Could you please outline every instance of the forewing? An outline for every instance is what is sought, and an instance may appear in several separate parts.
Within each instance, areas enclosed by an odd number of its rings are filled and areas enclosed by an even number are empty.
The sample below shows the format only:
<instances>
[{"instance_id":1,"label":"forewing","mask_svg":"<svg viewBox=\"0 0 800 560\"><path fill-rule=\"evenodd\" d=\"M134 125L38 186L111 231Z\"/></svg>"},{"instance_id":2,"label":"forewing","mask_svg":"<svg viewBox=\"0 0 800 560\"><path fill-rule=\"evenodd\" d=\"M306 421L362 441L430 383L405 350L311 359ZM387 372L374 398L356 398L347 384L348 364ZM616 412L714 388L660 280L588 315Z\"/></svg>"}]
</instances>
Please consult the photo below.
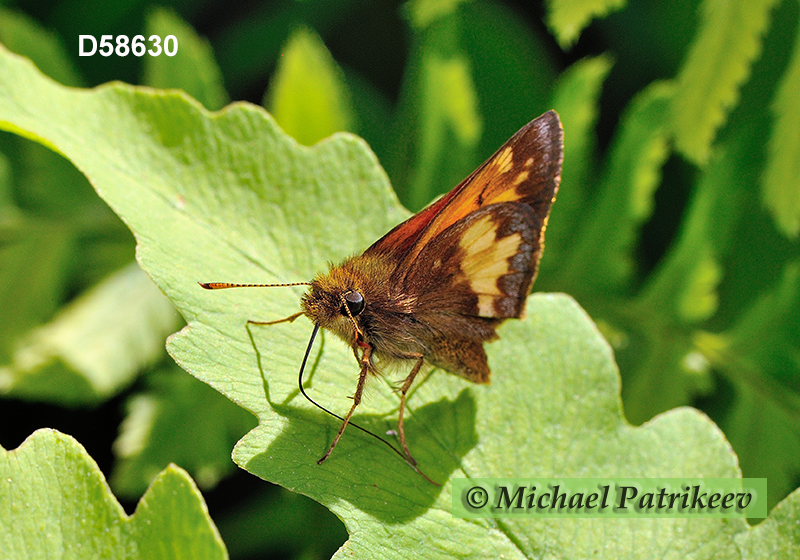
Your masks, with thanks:
<instances>
[{"instance_id":1,"label":"forewing","mask_svg":"<svg viewBox=\"0 0 800 560\"><path fill-rule=\"evenodd\" d=\"M430 242L449 228L475 211L502 202L512 202L529 206L542 225L542 233L559 184L563 150L561 125L556 112L550 111L527 124L521 129L473 173L446 195L391 231L368 249L365 253L376 252L389 254L398 261L395 280L400 281L415 265L420 254Z\"/></svg>"}]
</instances>

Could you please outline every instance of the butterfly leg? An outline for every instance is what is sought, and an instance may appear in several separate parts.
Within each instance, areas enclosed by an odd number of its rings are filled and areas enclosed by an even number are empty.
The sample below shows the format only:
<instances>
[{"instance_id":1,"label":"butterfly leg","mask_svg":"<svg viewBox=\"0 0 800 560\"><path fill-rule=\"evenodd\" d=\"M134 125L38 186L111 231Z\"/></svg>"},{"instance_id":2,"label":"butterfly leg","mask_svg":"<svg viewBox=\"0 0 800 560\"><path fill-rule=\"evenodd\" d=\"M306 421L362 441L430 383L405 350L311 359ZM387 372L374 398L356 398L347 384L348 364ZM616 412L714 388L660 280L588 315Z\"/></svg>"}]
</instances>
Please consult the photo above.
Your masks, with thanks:
<instances>
[{"instance_id":1,"label":"butterfly leg","mask_svg":"<svg viewBox=\"0 0 800 560\"><path fill-rule=\"evenodd\" d=\"M424 356L414 356L417 361L409 374L404 381L401 390L401 397L398 416L398 432L402 448L407 458L412 465L416 465L416 461L410 453L407 444L404 431L404 413L407 394L416 376L420 370L424 362Z\"/></svg>"},{"instance_id":2,"label":"butterfly leg","mask_svg":"<svg viewBox=\"0 0 800 560\"><path fill-rule=\"evenodd\" d=\"M272 325L281 323L286 322L292 322L300 316L303 315L303 312L299 312L285 318L277 320L271 321L260 321L248 320L246 323L256 325Z\"/></svg>"},{"instance_id":3,"label":"butterfly leg","mask_svg":"<svg viewBox=\"0 0 800 560\"><path fill-rule=\"evenodd\" d=\"M367 376L370 366L370 359L372 351L371 347L367 345L360 359L361 367L359 378L356 390L353 396L353 403L349 411L343 420L343 422L336 436L324 456L318 460L318 464L323 463L330 455L340 439L356 408L360 403Z\"/></svg>"}]
</instances>

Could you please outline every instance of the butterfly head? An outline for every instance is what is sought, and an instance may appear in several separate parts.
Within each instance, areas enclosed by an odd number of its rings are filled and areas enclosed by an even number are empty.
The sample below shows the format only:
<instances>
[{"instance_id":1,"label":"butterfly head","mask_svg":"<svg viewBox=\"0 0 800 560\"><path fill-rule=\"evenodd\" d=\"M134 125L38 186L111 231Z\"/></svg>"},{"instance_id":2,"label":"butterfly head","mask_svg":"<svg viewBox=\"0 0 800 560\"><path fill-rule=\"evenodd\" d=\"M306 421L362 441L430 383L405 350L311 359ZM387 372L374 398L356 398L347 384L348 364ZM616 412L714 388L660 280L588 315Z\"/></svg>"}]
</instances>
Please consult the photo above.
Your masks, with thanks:
<instances>
[{"instance_id":1,"label":"butterfly head","mask_svg":"<svg viewBox=\"0 0 800 560\"><path fill-rule=\"evenodd\" d=\"M362 346L366 343L365 334L360 323L368 309L369 303L359 279L341 267L333 267L328 274L318 276L311 284L310 290L304 295L301 303L303 311L311 320L322 328L332 331L353 346L357 345Z\"/></svg>"}]
</instances>

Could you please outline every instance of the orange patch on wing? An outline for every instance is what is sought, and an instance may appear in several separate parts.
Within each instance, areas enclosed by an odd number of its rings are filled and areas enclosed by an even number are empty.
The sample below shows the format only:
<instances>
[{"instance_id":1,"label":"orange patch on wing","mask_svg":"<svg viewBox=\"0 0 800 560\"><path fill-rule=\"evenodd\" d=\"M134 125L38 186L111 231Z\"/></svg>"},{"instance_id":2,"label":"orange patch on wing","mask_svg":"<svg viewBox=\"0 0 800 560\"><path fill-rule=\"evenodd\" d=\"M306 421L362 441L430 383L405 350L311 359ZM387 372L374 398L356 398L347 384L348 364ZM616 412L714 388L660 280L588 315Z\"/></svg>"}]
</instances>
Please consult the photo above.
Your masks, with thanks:
<instances>
[{"instance_id":1,"label":"orange patch on wing","mask_svg":"<svg viewBox=\"0 0 800 560\"><path fill-rule=\"evenodd\" d=\"M497 174L505 174L513 168L513 151L512 147L508 146L501 151L484 172L487 172Z\"/></svg>"}]
</instances>

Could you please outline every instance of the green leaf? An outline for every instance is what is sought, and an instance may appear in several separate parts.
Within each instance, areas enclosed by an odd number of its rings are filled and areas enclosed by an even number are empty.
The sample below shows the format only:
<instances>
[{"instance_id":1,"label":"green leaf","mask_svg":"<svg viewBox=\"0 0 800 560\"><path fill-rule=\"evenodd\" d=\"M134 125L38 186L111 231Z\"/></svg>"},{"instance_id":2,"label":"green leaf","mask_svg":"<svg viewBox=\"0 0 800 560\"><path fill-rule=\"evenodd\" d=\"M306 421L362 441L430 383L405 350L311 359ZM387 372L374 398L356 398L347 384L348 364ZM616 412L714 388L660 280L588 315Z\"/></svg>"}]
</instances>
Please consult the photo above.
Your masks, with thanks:
<instances>
[{"instance_id":1,"label":"green leaf","mask_svg":"<svg viewBox=\"0 0 800 560\"><path fill-rule=\"evenodd\" d=\"M11 178L12 174L11 165L8 158L0 151L0 220L5 220L13 212L12 208L13 206L11 190L12 184Z\"/></svg>"},{"instance_id":2,"label":"green leaf","mask_svg":"<svg viewBox=\"0 0 800 560\"><path fill-rule=\"evenodd\" d=\"M80 444L71 437L49 429L35 431L17 450L7 451L0 447L0 540L5 558L24 559L101 557L106 558L157 558L226 559L227 554L201 496L190 477L181 469L173 465L162 471L142 498L133 516L128 516L111 493L98 467Z\"/></svg>"},{"instance_id":3,"label":"green leaf","mask_svg":"<svg viewBox=\"0 0 800 560\"><path fill-rule=\"evenodd\" d=\"M558 42L562 49L567 49L575 43L583 29L595 18L602 18L612 12L622 9L627 4L626 0L548 0L548 13L546 18L548 26L555 35Z\"/></svg>"},{"instance_id":4,"label":"green leaf","mask_svg":"<svg viewBox=\"0 0 800 560\"><path fill-rule=\"evenodd\" d=\"M437 20L453 14L459 6L473 0L409 0L403 7L404 10L412 26L419 30L423 29Z\"/></svg>"},{"instance_id":5,"label":"green leaf","mask_svg":"<svg viewBox=\"0 0 800 560\"><path fill-rule=\"evenodd\" d=\"M773 394L787 389L764 378L764 373L757 368L746 373L747 380L735 379L742 374L741 364L713 362L715 367L719 367L726 377L734 377L735 398L730 408L720 419L720 426L725 432L738 455L744 476L768 479L768 507L774 507L780 498L790 493L796 487L797 473L797 458L800 453L800 436L797 431L799 395L795 392L777 400ZM782 401L793 401L793 408L787 409ZM772 385L771 390L765 390L765 386Z\"/></svg>"},{"instance_id":6,"label":"green leaf","mask_svg":"<svg viewBox=\"0 0 800 560\"><path fill-rule=\"evenodd\" d=\"M756 161L761 157L757 146L762 145L763 129L757 122L740 130L721 145L698 180L689 202L687 212L675 241L628 308L616 310L620 319L615 328L625 330L633 341L619 356L627 374L624 385L626 407L630 420L641 422L657 413L685 403L698 394L708 393L710 382L708 367L697 367L692 328L716 314L719 300L718 288L723 272L723 260L739 242L734 235L756 180Z\"/></svg>"},{"instance_id":7,"label":"green leaf","mask_svg":"<svg viewBox=\"0 0 800 560\"><path fill-rule=\"evenodd\" d=\"M800 167L800 98L797 94L800 89L800 31L796 35L792 58L779 86L772 105L774 120L773 129L769 142L769 151L767 163L762 179L763 199L764 203L770 210L780 230L788 237L797 237L800 232Z\"/></svg>"},{"instance_id":8,"label":"green leaf","mask_svg":"<svg viewBox=\"0 0 800 560\"><path fill-rule=\"evenodd\" d=\"M147 389L129 399L126 404L127 414L120 428L120 434L113 447L117 460L110 482L118 494L128 497L140 496L156 475L170 463L178 464L190 472L200 488L204 490L212 488L236 467L230 457L235 442L256 425L254 418L243 409L235 405L208 386L185 374L176 367L158 369L146 377Z\"/></svg>"},{"instance_id":9,"label":"green leaf","mask_svg":"<svg viewBox=\"0 0 800 560\"><path fill-rule=\"evenodd\" d=\"M38 144L18 138L14 138L7 145L8 153L12 156L15 170L15 199L18 206L23 210L38 217L76 226L77 230L101 229L108 228L111 222L119 223L117 219L99 199L87 180L70 162L60 155Z\"/></svg>"},{"instance_id":10,"label":"green leaf","mask_svg":"<svg viewBox=\"0 0 800 560\"><path fill-rule=\"evenodd\" d=\"M221 108L230 101L224 87L222 73L214 57L211 45L206 39L199 37L193 29L172 10L157 7L149 13L146 20L145 43L146 49L155 50L155 45L148 38L154 35L161 38L161 48L166 49L165 38L171 34L177 38L178 48L174 56L167 56L163 50L160 56L144 55L144 72L142 83L153 87L166 89L171 88L181 89L202 103L207 109L214 110Z\"/></svg>"},{"instance_id":11,"label":"green leaf","mask_svg":"<svg viewBox=\"0 0 800 560\"><path fill-rule=\"evenodd\" d=\"M564 159L567 164L563 167L561 185L548 223L546 243L547 247L540 267L540 279L547 281L549 276L554 275L548 285L559 285L558 274L574 243L574 232L589 214L587 201L596 181L595 143L596 137L595 129L599 108L599 99L604 81L612 66L611 58L605 55L584 59L574 64L561 75L553 95L552 106L558 112L565 132Z\"/></svg>"},{"instance_id":12,"label":"green leaf","mask_svg":"<svg viewBox=\"0 0 800 560\"><path fill-rule=\"evenodd\" d=\"M297 310L299 290L204 292L196 280L288 281L308 279L328 262L362 249L405 216L374 157L360 140L343 133L309 148L294 143L261 108L241 104L212 115L184 96L114 85L85 92L68 91L43 78L28 64L4 53L0 55L0 121L45 138L72 159L137 235L139 261L185 315L189 325L170 341L169 350L182 366L258 416L260 425L237 444L233 458L247 470L321 502L343 520L351 536L338 557L406 556L411 549L428 558L475 557L535 557L545 546L553 557L589 556L601 541L605 558L626 556L632 548L656 555L687 555L702 548L707 557L728 557L750 542L752 531L744 520L632 520L610 526L605 520L465 520L451 517L450 477L497 477L533 473L539 476L739 476L735 458L720 431L704 416L688 408L668 413L637 429L622 419L618 373L610 349L586 315L570 298L558 295L533 295L524 321L510 321L500 328L501 340L487 346L494 382L480 388L440 371L418 383L410 397L406 433L422 469L444 485L429 485L385 446L355 429L348 430L327 463L317 464L339 424L301 398L296 387L297 368L311 327L305 320L265 327L245 325L247 319L274 320ZM322 336L313 351L306 391L336 412L346 409L355 384L355 365L351 350L331 336ZM394 427L398 399L389 384L375 379L354 420L377 434ZM83 126L67 126L90 113ZM124 125L125 138L114 134Z\"/></svg>"},{"instance_id":13,"label":"green leaf","mask_svg":"<svg viewBox=\"0 0 800 560\"><path fill-rule=\"evenodd\" d=\"M92 403L109 397L130 383L139 369L152 364L161 356L165 337L179 325L174 309L137 265L132 263L69 304L49 323L35 329L17 344L8 366L0 366L0 387L3 392L21 398L76 404Z\"/></svg>"},{"instance_id":14,"label":"green leaf","mask_svg":"<svg viewBox=\"0 0 800 560\"><path fill-rule=\"evenodd\" d=\"M662 166L669 152L667 147L669 106L674 90L669 83L656 82L644 90L633 100L624 117L611 149L611 153L602 176L596 197L592 204L593 211L573 241L568 260L560 265L559 276L573 286L573 290L601 294L623 290L627 287L635 270L633 255L639 227L649 216L653 207L652 197L660 182Z\"/></svg>"},{"instance_id":15,"label":"green leaf","mask_svg":"<svg viewBox=\"0 0 800 560\"><path fill-rule=\"evenodd\" d=\"M476 155L483 125L472 75L473 69L462 44L462 22L456 12L437 21L415 36L409 68L405 77L393 137L394 142L386 162L396 190L407 208L420 209L434 197L454 186L477 166Z\"/></svg>"},{"instance_id":16,"label":"green leaf","mask_svg":"<svg viewBox=\"0 0 800 560\"><path fill-rule=\"evenodd\" d=\"M418 158L409 188L415 195L414 207L422 207L435 191L452 185L437 180L443 159L452 155L452 146L447 139L451 134L457 145L465 147L467 151L474 149L480 139L482 123L477 111L477 101L471 76L471 69L468 59L462 56L442 57L434 53L423 58L422 96L423 105L420 118L424 125L420 132ZM436 99L447 99L448 103L439 103Z\"/></svg>"},{"instance_id":17,"label":"green leaf","mask_svg":"<svg viewBox=\"0 0 800 560\"><path fill-rule=\"evenodd\" d=\"M85 368L88 339L63 331L74 326L74 322L60 322L61 328L43 327L64 301L94 285L110 273L131 262L134 250L133 238L119 219L98 197L84 175L62 156L38 144L3 133L2 146L10 155L10 194L18 208L8 205L0 218L0 307L4 313L5 325L0 334L0 393L37 400L46 400L63 404L94 403L101 397L85 376L86 368L76 374L74 367ZM125 325L124 316L109 317L113 326ZM175 326L174 322L161 331L161 340ZM92 329L85 322L80 333L86 336ZM65 358L77 362L68 366L63 362ZM172 306L159 294L163 305ZM90 341L98 341L98 336L90 335ZM147 338L136 332L135 339ZM121 356L113 355L114 364ZM74 348L66 348L73 343L78 345Z\"/></svg>"},{"instance_id":18,"label":"green leaf","mask_svg":"<svg viewBox=\"0 0 800 560\"><path fill-rule=\"evenodd\" d=\"M17 340L29 330L52 315L61 299L69 252L74 248L74 240L69 231L62 223L37 220L8 208L0 216L0 307L3 311L5 325L0 332L0 391L4 390L10 382L7 376L6 366L14 352Z\"/></svg>"},{"instance_id":19,"label":"green leaf","mask_svg":"<svg viewBox=\"0 0 800 560\"><path fill-rule=\"evenodd\" d=\"M691 323L709 318L716 310L716 287L721 277L718 261L727 253L740 217L755 179L756 167L753 161L760 156L757 148L762 134L756 124L741 130L719 147L704 173L700 176L689 204L689 209L677 239L637 297L642 305L651 310L666 310L678 322Z\"/></svg>"},{"instance_id":20,"label":"green leaf","mask_svg":"<svg viewBox=\"0 0 800 560\"><path fill-rule=\"evenodd\" d=\"M389 135L394 107L391 101L371 83L358 74L352 71L346 71L345 76L347 81L346 85L358 126L356 130L349 130L353 132L357 132L370 146L373 151L380 157L386 150L391 141Z\"/></svg>"},{"instance_id":21,"label":"green leaf","mask_svg":"<svg viewBox=\"0 0 800 560\"><path fill-rule=\"evenodd\" d=\"M547 46L513 10L497 2L454 2L423 26L412 24L413 31L411 55L404 78L399 107L390 141L378 151L401 201L409 208L418 209L462 180L485 158L499 148L518 128L551 107L547 104L555 71L549 59Z\"/></svg>"},{"instance_id":22,"label":"green leaf","mask_svg":"<svg viewBox=\"0 0 800 560\"><path fill-rule=\"evenodd\" d=\"M134 241L128 229L99 198L83 174L70 162L60 155L36 143L5 134L5 143L12 158L14 173L13 195L15 202L24 213L25 218L36 221L51 231L45 243L49 245L56 241L63 252L60 256L64 270L57 286L58 294L71 294L85 290L132 261L134 256ZM34 290L35 285L27 280L18 288L27 291L32 298L46 297ZM31 254L36 261L38 250L33 246ZM20 241L24 232L19 231Z\"/></svg>"},{"instance_id":23,"label":"green leaf","mask_svg":"<svg viewBox=\"0 0 800 560\"><path fill-rule=\"evenodd\" d=\"M735 354L748 356L748 361L770 371L775 378L800 389L800 377L795 366L800 360L800 328L795 320L800 312L800 262L789 262L785 267L777 283L758 297L752 303L741 315L729 333Z\"/></svg>"},{"instance_id":24,"label":"green leaf","mask_svg":"<svg viewBox=\"0 0 800 560\"><path fill-rule=\"evenodd\" d=\"M746 476L769 478L770 506L794 488L797 470L796 458L800 453L800 437L796 429L800 408L800 378L797 367L800 362L800 330L796 319L800 312L800 262L787 264L777 284L755 299L731 328L721 333L698 332L694 341L697 348L717 371L721 372L736 389L735 399L729 407L717 414L721 424L735 449L739 452L741 465Z\"/></svg>"},{"instance_id":25,"label":"green leaf","mask_svg":"<svg viewBox=\"0 0 800 560\"><path fill-rule=\"evenodd\" d=\"M42 28L38 23L25 15L0 8L0 42L13 52L30 58L44 74L65 85L78 87L84 83L76 69L71 57L60 38L55 34Z\"/></svg>"},{"instance_id":26,"label":"green leaf","mask_svg":"<svg viewBox=\"0 0 800 560\"><path fill-rule=\"evenodd\" d=\"M702 23L677 79L678 83L672 109L672 125L676 149L693 162L704 165L708 160L716 132L725 122L729 112L738 102L740 86L746 81L751 72L750 66L760 52L763 34L769 22L771 10L777 0L704 0L702 8Z\"/></svg>"},{"instance_id":27,"label":"green leaf","mask_svg":"<svg viewBox=\"0 0 800 560\"><path fill-rule=\"evenodd\" d=\"M752 529L750 536L738 535L737 540L741 545L742 557L748 559L771 558L797 558L800 553L800 541L795 523L800 514L800 491L795 491L772 510L770 517ZM793 523L796 527L790 528Z\"/></svg>"},{"instance_id":28,"label":"green leaf","mask_svg":"<svg viewBox=\"0 0 800 560\"><path fill-rule=\"evenodd\" d=\"M332 2L325 0L304 0L300 1L262 3L256 8L247 12L246 17L224 18L220 23L221 29L214 41L221 67L225 69L226 82L231 92L256 87L268 80L283 46L291 32L300 24L312 28L335 33L340 30L338 22L348 19L357 19L361 15L351 2ZM383 5L382 12L393 15L397 10L396 5Z\"/></svg>"},{"instance_id":29,"label":"green leaf","mask_svg":"<svg viewBox=\"0 0 800 560\"><path fill-rule=\"evenodd\" d=\"M356 120L343 74L319 37L309 29L301 28L292 34L282 52L278 67L266 96L265 104L272 112L274 117L282 129L303 145L312 145L338 131L354 131L356 126Z\"/></svg>"},{"instance_id":30,"label":"green leaf","mask_svg":"<svg viewBox=\"0 0 800 560\"><path fill-rule=\"evenodd\" d=\"M556 72L547 38L531 29L529 24L514 8L499 2L485 1L465 3L458 11L460 43L472 69L471 76L477 97L482 131L474 165L454 180L460 180L473 170L481 160L489 157L514 133L525 124L551 108L550 99ZM456 185L442 184L443 189Z\"/></svg>"}]
</instances>

